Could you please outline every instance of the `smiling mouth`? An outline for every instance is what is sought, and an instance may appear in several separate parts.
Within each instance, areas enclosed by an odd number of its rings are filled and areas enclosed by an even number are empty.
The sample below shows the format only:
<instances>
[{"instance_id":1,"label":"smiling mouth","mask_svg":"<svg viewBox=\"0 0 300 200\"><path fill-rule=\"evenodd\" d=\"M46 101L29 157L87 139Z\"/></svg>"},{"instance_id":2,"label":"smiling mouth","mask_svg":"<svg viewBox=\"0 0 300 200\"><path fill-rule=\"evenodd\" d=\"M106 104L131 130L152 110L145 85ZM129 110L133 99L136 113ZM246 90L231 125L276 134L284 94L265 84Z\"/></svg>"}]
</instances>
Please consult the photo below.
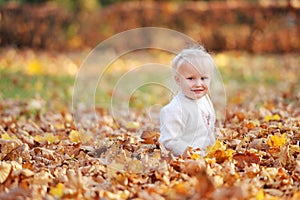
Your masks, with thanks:
<instances>
[{"instance_id":1,"label":"smiling mouth","mask_svg":"<svg viewBox=\"0 0 300 200\"><path fill-rule=\"evenodd\" d=\"M193 92L198 93L204 91L204 89L196 89L192 90Z\"/></svg>"}]
</instances>

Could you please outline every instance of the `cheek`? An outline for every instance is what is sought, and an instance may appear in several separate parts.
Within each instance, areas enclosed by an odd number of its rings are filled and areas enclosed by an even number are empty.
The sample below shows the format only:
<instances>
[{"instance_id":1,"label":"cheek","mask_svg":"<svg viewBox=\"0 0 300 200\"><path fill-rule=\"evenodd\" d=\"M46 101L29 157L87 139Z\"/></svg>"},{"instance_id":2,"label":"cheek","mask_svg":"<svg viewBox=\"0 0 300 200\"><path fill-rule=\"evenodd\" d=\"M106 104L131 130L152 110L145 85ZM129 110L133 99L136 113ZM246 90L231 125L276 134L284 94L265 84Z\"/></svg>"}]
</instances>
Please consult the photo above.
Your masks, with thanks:
<instances>
[{"instance_id":1,"label":"cheek","mask_svg":"<svg viewBox=\"0 0 300 200\"><path fill-rule=\"evenodd\" d=\"M191 81L189 81L185 80L185 85L189 87L192 87L194 83Z\"/></svg>"},{"instance_id":2,"label":"cheek","mask_svg":"<svg viewBox=\"0 0 300 200\"><path fill-rule=\"evenodd\" d=\"M210 80L207 80L204 82L206 87L208 88L210 84Z\"/></svg>"}]
</instances>

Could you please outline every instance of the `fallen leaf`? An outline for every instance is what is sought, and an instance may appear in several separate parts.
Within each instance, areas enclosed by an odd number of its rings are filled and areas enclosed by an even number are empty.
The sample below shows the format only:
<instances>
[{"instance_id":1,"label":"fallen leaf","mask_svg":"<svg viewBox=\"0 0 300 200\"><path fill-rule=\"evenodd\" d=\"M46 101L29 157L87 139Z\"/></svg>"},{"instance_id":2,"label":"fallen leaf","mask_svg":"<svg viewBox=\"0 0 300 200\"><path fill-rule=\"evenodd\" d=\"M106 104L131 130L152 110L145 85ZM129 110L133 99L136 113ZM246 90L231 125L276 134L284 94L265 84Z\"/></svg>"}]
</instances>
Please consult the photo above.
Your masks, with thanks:
<instances>
[{"instance_id":1,"label":"fallen leaf","mask_svg":"<svg viewBox=\"0 0 300 200\"><path fill-rule=\"evenodd\" d=\"M50 189L49 193L55 197L57 198L61 198L63 196L64 192L64 184L60 183L59 183L54 187L50 187Z\"/></svg>"},{"instance_id":2,"label":"fallen leaf","mask_svg":"<svg viewBox=\"0 0 300 200\"><path fill-rule=\"evenodd\" d=\"M11 165L11 164L4 161L0 161L0 182L1 184L5 182L7 179L11 171L12 166Z\"/></svg>"},{"instance_id":3,"label":"fallen leaf","mask_svg":"<svg viewBox=\"0 0 300 200\"><path fill-rule=\"evenodd\" d=\"M286 138L286 134L282 134L280 135L271 135L268 140L267 143L270 147L277 148L278 148L286 144L287 140Z\"/></svg>"},{"instance_id":4,"label":"fallen leaf","mask_svg":"<svg viewBox=\"0 0 300 200\"><path fill-rule=\"evenodd\" d=\"M125 125L126 129L134 129L132 130L140 128L140 126L139 122L138 122L133 121L129 122Z\"/></svg>"},{"instance_id":5,"label":"fallen leaf","mask_svg":"<svg viewBox=\"0 0 300 200\"><path fill-rule=\"evenodd\" d=\"M225 144L218 140L216 140L215 145L207 148L207 154L206 158L207 157L213 158L212 157L216 158L216 162L219 163L221 163L227 160L231 159L234 151L231 149L227 148Z\"/></svg>"},{"instance_id":6,"label":"fallen leaf","mask_svg":"<svg viewBox=\"0 0 300 200\"><path fill-rule=\"evenodd\" d=\"M109 178L113 178L117 177L117 172L121 172L123 171L125 167L124 164L118 163L114 161L108 165L107 168L107 175Z\"/></svg>"},{"instance_id":7,"label":"fallen leaf","mask_svg":"<svg viewBox=\"0 0 300 200\"><path fill-rule=\"evenodd\" d=\"M14 136L10 136L8 133L4 133L2 134L1 135L1 139L6 140L10 140L10 141L18 139L17 138L17 137L13 135Z\"/></svg>"},{"instance_id":8,"label":"fallen leaf","mask_svg":"<svg viewBox=\"0 0 300 200\"><path fill-rule=\"evenodd\" d=\"M80 143L86 143L92 139L92 136L86 132L82 130L78 131L76 130L72 130L69 134L69 138L71 142Z\"/></svg>"},{"instance_id":9,"label":"fallen leaf","mask_svg":"<svg viewBox=\"0 0 300 200\"><path fill-rule=\"evenodd\" d=\"M158 141L159 135L159 133L154 131L143 131L140 137L145 141L142 141L146 144L154 144Z\"/></svg>"},{"instance_id":10,"label":"fallen leaf","mask_svg":"<svg viewBox=\"0 0 300 200\"><path fill-rule=\"evenodd\" d=\"M258 191L256 196L256 200L265 200L265 196L264 191L263 189L259 189L259 191Z\"/></svg>"},{"instance_id":11,"label":"fallen leaf","mask_svg":"<svg viewBox=\"0 0 300 200\"><path fill-rule=\"evenodd\" d=\"M253 163L256 164L260 164L260 160L259 156L256 155L256 154L248 152L247 150L245 153L237 153L233 155L233 158L236 162L237 160L236 166L242 168L244 168L246 165L249 166Z\"/></svg>"},{"instance_id":12,"label":"fallen leaf","mask_svg":"<svg viewBox=\"0 0 300 200\"><path fill-rule=\"evenodd\" d=\"M72 130L69 134L69 138L71 142L79 143L80 141L80 139L79 132L75 130Z\"/></svg>"},{"instance_id":13,"label":"fallen leaf","mask_svg":"<svg viewBox=\"0 0 300 200\"><path fill-rule=\"evenodd\" d=\"M280 115L276 114L274 115L266 115L264 119L265 122L273 121L277 121L281 120L281 119Z\"/></svg>"}]
</instances>

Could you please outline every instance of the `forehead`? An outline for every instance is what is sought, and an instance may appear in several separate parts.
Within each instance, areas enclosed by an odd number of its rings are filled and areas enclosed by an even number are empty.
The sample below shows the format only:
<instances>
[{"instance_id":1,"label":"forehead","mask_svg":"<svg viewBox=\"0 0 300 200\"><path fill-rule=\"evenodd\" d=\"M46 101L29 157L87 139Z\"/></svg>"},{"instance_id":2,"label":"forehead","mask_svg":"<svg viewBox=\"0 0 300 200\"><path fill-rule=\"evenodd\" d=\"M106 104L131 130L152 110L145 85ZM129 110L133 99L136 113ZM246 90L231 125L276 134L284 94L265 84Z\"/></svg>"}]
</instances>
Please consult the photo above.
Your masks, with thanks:
<instances>
[{"instance_id":1,"label":"forehead","mask_svg":"<svg viewBox=\"0 0 300 200\"><path fill-rule=\"evenodd\" d=\"M209 68L208 67L203 65L204 66L193 65L189 63L183 62L185 63L183 63L178 67L177 72L183 75L194 75L209 76L210 74Z\"/></svg>"}]
</instances>

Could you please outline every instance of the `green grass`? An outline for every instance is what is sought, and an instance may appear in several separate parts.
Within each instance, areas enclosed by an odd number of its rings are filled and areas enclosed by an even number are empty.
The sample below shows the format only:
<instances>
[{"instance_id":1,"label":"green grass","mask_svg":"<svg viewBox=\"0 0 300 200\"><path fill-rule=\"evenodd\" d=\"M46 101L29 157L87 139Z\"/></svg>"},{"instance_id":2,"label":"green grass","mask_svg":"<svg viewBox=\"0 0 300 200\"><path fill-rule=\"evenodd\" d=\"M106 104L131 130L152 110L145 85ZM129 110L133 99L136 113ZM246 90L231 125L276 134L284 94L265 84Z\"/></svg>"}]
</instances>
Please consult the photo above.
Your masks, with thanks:
<instances>
[{"instance_id":1,"label":"green grass","mask_svg":"<svg viewBox=\"0 0 300 200\"><path fill-rule=\"evenodd\" d=\"M7 70L1 69L0 72L1 76L0 83L0 97L3 99L8 99L27 100L33 98L38 97L42 98L46 100L51 100L55 99L64 102L70 101L72 93L72 89L74 81L74 78L70 76L64 75L54 76L56 75L29 75L21 71L14 72Z\"/></svg>"},{"instance_id":2,"label":"green grass","mask_svg":"<svg viewBox=\"0 0 300 200\"><path fill-rule=\"evenodd\" d=\"M292 55L252 55L238 52L230 52L215 55L215 59L221 73L227 94L228 102L240 95L244 95L246 99L250 97L250 99L256 95L259 88L263 88L268 92L272 93L288 91L292 85L296 86L293 92L299 92L300 88L300 56L296 54ZM35 97L39 97L49 102L54 101L70 106L72 103L72 95L75 76L64 73L57 75L53 73L51 75L46 73L30 75L24 70L13 68L13 71L9 65L0 67L0 99L13 99L26 101ZM169 101L170 95L167 95L167 90L157 85L145 85L132 91L132 97L129 105L136 108L141 108L156 104L164 104ZM111 94L116 83L122 74L112 71L105 76L105 80L97 89L95 99L98 106L105 107L110 106ZM155 73L150 75L146 80L151 80L151 76L155 76ZM61 65L57 64L58 68Z\"/></svg>"}]
</instances>

